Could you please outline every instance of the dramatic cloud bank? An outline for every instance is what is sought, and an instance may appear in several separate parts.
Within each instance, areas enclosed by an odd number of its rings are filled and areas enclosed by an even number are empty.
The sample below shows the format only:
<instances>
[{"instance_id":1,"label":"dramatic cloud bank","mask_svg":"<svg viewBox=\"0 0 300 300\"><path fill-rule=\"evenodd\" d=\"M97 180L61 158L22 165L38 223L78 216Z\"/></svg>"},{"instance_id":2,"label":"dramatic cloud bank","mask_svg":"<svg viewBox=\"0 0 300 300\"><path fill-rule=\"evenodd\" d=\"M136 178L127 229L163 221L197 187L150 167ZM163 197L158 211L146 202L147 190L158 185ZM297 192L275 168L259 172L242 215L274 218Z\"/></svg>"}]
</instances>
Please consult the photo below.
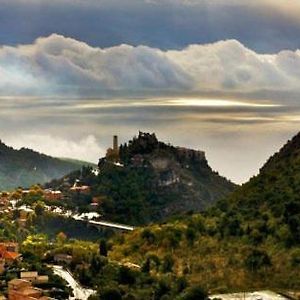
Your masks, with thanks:
<instances>
[{"instance_id":1,"label":"dramatic cloud bank","mask_svg":"<svg viewBox=\"0 0 300 300\"><path fill-rule=\"evenodd\" d=\"M281 92L298 94L300 90L300 51L282 51L276 54L259 54L247 48L235 40L229 40L203 45L191 45L181 50L171 50L165 51L144 46L138 46L122 45L104 49L92 47L82 42L59 35L55 34L48 37L37 39L33 44L14 47L5 46L0 49L0 92L2 96L25 95L63 96L68 95L86 97L125 97L163 95L194 95L198 96L216 93L235 95L253 94L258 98L264 98L267 93Z\"/></svg>"}]
</instances>

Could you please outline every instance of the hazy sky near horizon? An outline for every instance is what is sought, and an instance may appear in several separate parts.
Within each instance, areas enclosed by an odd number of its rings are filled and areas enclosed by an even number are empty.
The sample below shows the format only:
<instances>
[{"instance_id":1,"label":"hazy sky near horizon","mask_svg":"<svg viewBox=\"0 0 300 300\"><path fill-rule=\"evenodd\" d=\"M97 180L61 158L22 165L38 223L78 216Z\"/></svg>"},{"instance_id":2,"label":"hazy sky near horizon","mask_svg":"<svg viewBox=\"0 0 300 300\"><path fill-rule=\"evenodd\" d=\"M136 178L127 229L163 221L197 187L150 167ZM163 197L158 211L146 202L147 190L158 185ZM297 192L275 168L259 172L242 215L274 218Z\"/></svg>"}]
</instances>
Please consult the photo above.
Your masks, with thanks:
<instances>
[{"instance_id":1,"label":"hazy sky near horizon","mask_svg":"<svg viewBox=\"0 0 300 300\"><path fill-rule=\"evenodd\" d=\"M174 144L204 150L211 166L221 174L238 183L244 182L256 173L269 156L276 151L299 130L300 114L300 3L290 0L253 0L247 1L227 0L38 0L0 0L0 138L6 143L15 147L25 146L51 155L77 158L96 162L110 144L112 135L119 134L121 143L127 141L140 130L155 132L160 139Z\"/></svg>"}]
</instances>

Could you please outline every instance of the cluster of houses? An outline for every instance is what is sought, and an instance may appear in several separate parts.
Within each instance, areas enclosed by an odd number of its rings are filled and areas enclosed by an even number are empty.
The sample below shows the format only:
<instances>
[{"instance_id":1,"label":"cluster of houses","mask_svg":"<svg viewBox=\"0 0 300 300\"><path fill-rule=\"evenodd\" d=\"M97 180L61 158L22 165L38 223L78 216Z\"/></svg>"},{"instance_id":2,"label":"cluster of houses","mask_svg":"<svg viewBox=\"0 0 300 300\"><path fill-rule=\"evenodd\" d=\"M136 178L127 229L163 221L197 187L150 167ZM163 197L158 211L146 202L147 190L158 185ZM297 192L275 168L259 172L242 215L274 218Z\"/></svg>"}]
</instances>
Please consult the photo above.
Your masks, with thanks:
<instances>
[{"instance_id":1,"label":"cluster of houses","mask_svg":"<svg viewBox=\"0 0 300 300\"><path fill-rule=\"evenodd\" d=\"M0 192L0 213L9 213L17 210L18 212L17 222L20 227L26 227L31 221L31 216L35 213L31 206L27 205L18 206L17 204L19 199L21 199L31 193L37 192L42 193L43 197L48 205L44 207L50 211L60 213L56 211L59 210L59 201L61 204L64 199L64 194L61 190L47 189L39 189L35 190L34 189L30 190L18 190L12 193L6 192ZM73 185L69 185L67 188L71 194L78 195L90 195L91 191L90 186L82 184L78 178ZM105 200L105 196L95 196L91 198L91 202L89 205L89 211L94 212L98 211L100 204Z\"/></svg>"},{"instance_id":2,"label":"cluster of houses","mask_svg":"<svg viewBox=\"0 0 300 300\"><path fill-rule=\"evenodd\" d=\"M20 278L12 279L8 284L8 300L33 300L35 299L46 300L50 298L43 296L43 291L34 287L33 284L47 283L49 279L47 275L40 275L35 271L31 272L25 271L20 271ZM22 256L19 252L19 247L17 243L11 242L2 242L0 245L0 274L4 273L7 267L18 261L22 260ZM5 299L4 296L0 296L0 300Z\"/></svg>"},{"instance_id":3,"label":"cluster of houses","mask_svg":"<svg viewBox=\"0 0 300 300\"><path fill-rule=\"evenodd\" d=\"M24 271L20 273L20 278L12 279L8 284L8 300L36 300L34 299L42 300L49 300L53 299L43 295L43 290L38 288L34 287L34 284L48 283L49 279L47 275L40 275L35 271ZM72 260L72 256L64 254L57 254L53 257L55 262L61 264L70 264ZM0 300L6 299L0 296Z\"/></svg>"},{"instance_id":4,"label":"cluster of houses","mask_svg":"<svg viewBox=\"0 0 300 300\"><path fill-rule=\"evenodd\" d=\"M0 291L0 300L8 299L9 300L34 300L36 299L43 300L52 299L44 295L43 290L35 287L36 284L40 284L47 283L49 279L48 276L39 274L35 271L21 271L18 278L13 279L8 282L7 297L1 295L1 288ZM17 221L20 227L26 226L27 222L34 211L30 206L24 205L18 207L17 204L18 200L28 195L36 190L19 190L11 193L7 192L0 192L0 211L5 213L17 210L18 212L18 217ZM10 242L4 243L0 243L0 275L4 273L11 266L16 262L22 260L22 256L19 252L19 248L17 243ZM51 202L56 203L64 199L63 191L50 189L39 189L38 192L41 192L45 200ZM71 193L77 194L90 195L90 187L86 185L82 185L79 180L76 180L73 186L69 186L68 189ZM65 254L56 254L54 258L54 262L61 264L70 264L73 257ZM93 197L91 204L91 208L97 208L100 200L99 197Z\"/></svg>"},{"instance_id":5,"label":"cluster of houses","mask_svg":"<svg viewBox=\"0 0 300 300\"><path fill-rule=\"evenodd\" d=\"M8 300L36 300L34 299L43 300L48 300L52 299L48 297L43 295L43 290L40 289L33 286L33 281L29 280L21 279L12 279L8 284ZM37 273L35 272L29 272L32 273Z\"/></svg>"},{"instance_id":6,"label":"cluster of houses","mask_svg":"<svg viewBox=\"0 0 300 300\"><path fill-rule=\"evenodd\" d=\"M14 199L14 194L12 193L7 192L3 192L1 193L0 194L0 211L5 212L9 212L12 208L11 209L11 204L12 202L17 200L18 199ZM51 201L59 201L63 199L63 195L61 191L57 191L48 189L43 190L44 199ZM22 194L20 197L20 198L30 193L30 190L22 190Z\"/></svg>"},{"instance_id":7,"label":"cluster of houses","mask_svg":"<svg viewBox=\"0 0 300 300\"><path fill-rule=\"evenodd\" d=\"M46 275L41 275L36 271L21 271L18 278L13 279L8 282L7 298L0 293L0 300L51 300L52 298L47 297L42 289L36 287L35 285L40 284L45 284L49 282L49 277ZM19 253L18 244L13 242L4 242L0 244L0 274L4 273L5 269L10 266L17 261L21 261L23 256ZM54 262L58 264L64 264L69 265L72 261L73 257L69 255L59 253L54 256Z\"/></svg>"},{"instance_id":8,"label":"cluster of houses","mask_svg":"<svg viewBox=\"0 0 300 300\"><path fill-rule=\"evenodd\" d=\"M43 190L42 190L45 200L52 202L61 201L63 200L64 196L62 192L63 191L50 189L45 189ZM11 201L15 196L15 191L14 193L4 192L0 192L0 211L4 211L9 209L11 202ZM77 179L74 184L74 185L69 188L69 191L73 193L88 194L90 193L90 186L84 185L82 185L78 179ZM20 193L19 198L23 197L27 195L32 191L30 190L22 190L18 193Z\"/></svg>"}]
</instances>

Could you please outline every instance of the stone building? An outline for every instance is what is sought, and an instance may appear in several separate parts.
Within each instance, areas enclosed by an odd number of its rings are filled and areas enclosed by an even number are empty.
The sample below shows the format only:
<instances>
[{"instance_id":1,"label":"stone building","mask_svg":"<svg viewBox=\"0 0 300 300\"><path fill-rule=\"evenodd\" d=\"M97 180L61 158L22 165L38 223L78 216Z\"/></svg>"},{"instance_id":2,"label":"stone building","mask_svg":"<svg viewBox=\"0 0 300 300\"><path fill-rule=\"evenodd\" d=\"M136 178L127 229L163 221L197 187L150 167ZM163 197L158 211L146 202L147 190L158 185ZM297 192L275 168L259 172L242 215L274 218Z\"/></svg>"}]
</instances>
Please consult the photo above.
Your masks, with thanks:
<instances>
[{"instance_id":1,"label":"stone building","mask_svg":"<svg viewBox=\"0 0 300 300\"><path fill-rule=\"evenodd\" d=\"M119 160L119 152L118 137L119 136L115 135L113 137L113 148L108 148L106 153L106 157L107 161L116 162L120 161Z\"/></svg>"},{"instance_id":2,"label":"stone building","mask_svg":"<svg viewBox=\"0 0 300 300\"><path fill-rule=\"evenodd\" d=\"M58 201L62 200L63 196L62 192L58 190L55 190L47 189L45 190L44 191L44 196L46 200L51 201Z\"/></svg>"},{"instance_id":3,"label":"stone building","mask_svg":"<svg viewBox=\"0 0 300 300\"><path fill-rule=\"evenodd\" d=\"M43 296L42 290L33 287L30 282L25 280L19 279L12 279L8 284L8 300L28 300L39 299Z\"/></svg>"}]
</instances>

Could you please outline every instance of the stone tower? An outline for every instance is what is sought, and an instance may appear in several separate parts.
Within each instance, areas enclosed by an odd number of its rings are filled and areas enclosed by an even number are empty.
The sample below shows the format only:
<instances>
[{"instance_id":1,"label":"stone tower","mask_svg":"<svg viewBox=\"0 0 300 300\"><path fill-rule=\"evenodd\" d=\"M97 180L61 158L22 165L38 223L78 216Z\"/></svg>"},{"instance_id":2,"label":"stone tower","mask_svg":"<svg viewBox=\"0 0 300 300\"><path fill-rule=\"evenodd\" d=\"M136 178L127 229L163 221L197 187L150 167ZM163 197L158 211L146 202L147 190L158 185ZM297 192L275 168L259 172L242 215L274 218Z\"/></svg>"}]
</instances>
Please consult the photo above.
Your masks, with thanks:
<instances>
[{"instance_id":1,"label":"stone tower","mask_svg":"<svg viewBox=\"0 0 300 300\"><path fill-rule=\"evenodd\" d=\"M119 149L118 144L118 137L119 136L115 135L113 137L113 151L116 153L118 153Z\"/></svg>"}]
</instances>

